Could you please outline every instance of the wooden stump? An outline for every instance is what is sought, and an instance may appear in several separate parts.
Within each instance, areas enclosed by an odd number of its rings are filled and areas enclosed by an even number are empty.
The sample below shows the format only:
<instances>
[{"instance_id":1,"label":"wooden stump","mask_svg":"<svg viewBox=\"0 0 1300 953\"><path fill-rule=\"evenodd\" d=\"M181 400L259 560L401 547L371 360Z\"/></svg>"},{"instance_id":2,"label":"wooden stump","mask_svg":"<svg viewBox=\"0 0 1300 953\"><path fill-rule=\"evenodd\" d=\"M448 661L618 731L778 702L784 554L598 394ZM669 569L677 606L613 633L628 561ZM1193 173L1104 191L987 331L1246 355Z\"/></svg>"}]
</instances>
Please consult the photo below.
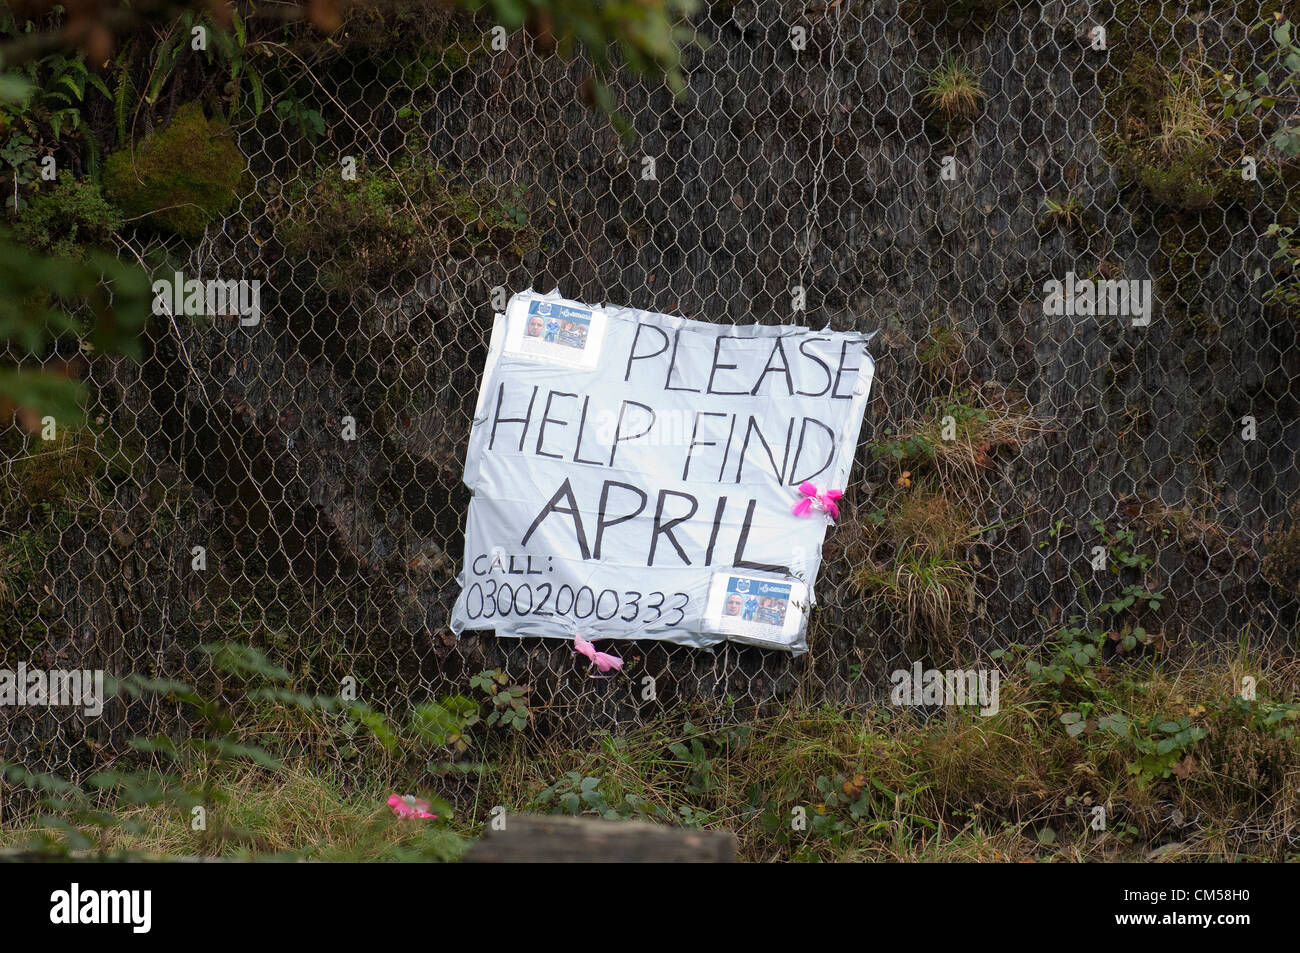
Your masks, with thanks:
<instances>
[{"instance_id":1,"label":"wooden stump","mask_svg":"<svg viewBox=\"0 0 1300 953\"><path fill-rule=\"evenodd\" d=\"M730 831L717 832L679 829L640 821L607 821L599 819L556 816L515 815L506 817L504 830L491 830L467 852L464 861L484 863L519 862L734 862L736 857L736 838Z\"/></svg>"}]
</instances>

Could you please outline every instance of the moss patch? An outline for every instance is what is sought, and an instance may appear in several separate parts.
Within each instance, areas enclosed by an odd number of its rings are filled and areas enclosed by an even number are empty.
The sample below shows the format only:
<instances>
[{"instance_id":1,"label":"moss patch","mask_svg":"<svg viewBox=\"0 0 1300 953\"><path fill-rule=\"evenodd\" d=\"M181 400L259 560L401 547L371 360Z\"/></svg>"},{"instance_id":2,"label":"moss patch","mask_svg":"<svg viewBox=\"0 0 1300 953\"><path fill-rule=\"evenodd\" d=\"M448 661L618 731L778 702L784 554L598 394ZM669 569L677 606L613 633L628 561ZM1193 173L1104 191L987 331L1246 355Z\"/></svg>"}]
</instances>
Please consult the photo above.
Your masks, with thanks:
<instances>
[{"instance_id":1,"label":"moss patch","mask_svg":"<svg viewBox=\"0 0 1300 953\"><path fill-rule=\"evenodd\" d=\"M338 167L322 170L308 180L298 182L271 211L277 222L277 236L291 256L319 263L322 285L331 290L348 290L363 286L382 287L397 276L419 273L440 253L467 256L485 249L520 256L536 243L536 233L529 223L527 191L517 186L502 187L459 181L441 166L405 158L389 166L357 169L355 180L344 180Z\"/></svg>"},{"instance_id":2,"label":"moss patch","mask_svg":"<svg viewBox=\"0 0 1300 953\"><path fill-rule=\"evenodd\" d=\"M475 32L471 24L466 31L387 59L379 68L379 79L412 89L445 87L455 74L471 64L476 58L490 52L490 33Z\"/></svg>"},{"instance_id":3,"label":"moss patch","mask_svg":"<svg viewBox=\"0 0 1300 953\"><path fill-rule=\"evenodd\" d=\"M108 461L118 455L101 446L93 430L62 428L58 439L47 442L35 442L23 455L13 457L0 484L0 525L13 528L26 523L32 512L43 513L66 510L89 498L98 480L106 473Z\"/></svg>"},{"instance_id":4,"label":"moss patch","mask_svg":"<svg viewBox=\"0 0 1300 953\"><path fill-rule=\"evenodd\" d=\"M923 23L930 26L958 30L972 29L984 30L994 23L999 12L1007 7L1016 5L1015 0L904 0L899 6L899 14L907 22L913 24Z\"/></svg>"},{"instance_id":5,"label":"moss patch","mask_svg":"<svg viewBox=\"0 0 1300 953\"><path fill-rule=\"evenodd\" d=\"M229 213L249 187L246 160L222 123L207 118L197 103L184 105L165 128L132 149L117 151L108 157L103 178L109 195L129 218L141 217L156 227L190 239L200 238L208 225Z\"/></svg>"}]
</instances>

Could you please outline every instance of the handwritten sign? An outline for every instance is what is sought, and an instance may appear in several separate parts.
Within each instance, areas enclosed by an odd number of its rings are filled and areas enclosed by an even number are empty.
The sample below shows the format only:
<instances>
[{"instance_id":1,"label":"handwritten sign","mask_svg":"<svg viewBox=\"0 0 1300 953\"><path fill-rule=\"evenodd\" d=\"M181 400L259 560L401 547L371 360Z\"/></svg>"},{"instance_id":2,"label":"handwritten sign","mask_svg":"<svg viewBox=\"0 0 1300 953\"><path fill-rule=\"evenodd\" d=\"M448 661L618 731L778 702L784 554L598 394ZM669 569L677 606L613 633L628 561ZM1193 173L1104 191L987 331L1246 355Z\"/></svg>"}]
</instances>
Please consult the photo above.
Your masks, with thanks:
<instances>
[{"instance_id":1,"label":"handwritten sign","mask_svg":"<svg viewBox=\"0 0 1300 953\"><path fill-rule=\"evenodd\" d=\"M802 653L827 519L818 511L803 519L791 513L801 482L842 489L848 479L874 371L864 334L767 325L719 325L628 308L591 306L529 291L512 297L503 316L497 314L467 454L465 480L471 492L460 593L451 615L453 631L492 629L499 635L655 639L703 647L728 639Z\"/></svg>"}]
</instances>

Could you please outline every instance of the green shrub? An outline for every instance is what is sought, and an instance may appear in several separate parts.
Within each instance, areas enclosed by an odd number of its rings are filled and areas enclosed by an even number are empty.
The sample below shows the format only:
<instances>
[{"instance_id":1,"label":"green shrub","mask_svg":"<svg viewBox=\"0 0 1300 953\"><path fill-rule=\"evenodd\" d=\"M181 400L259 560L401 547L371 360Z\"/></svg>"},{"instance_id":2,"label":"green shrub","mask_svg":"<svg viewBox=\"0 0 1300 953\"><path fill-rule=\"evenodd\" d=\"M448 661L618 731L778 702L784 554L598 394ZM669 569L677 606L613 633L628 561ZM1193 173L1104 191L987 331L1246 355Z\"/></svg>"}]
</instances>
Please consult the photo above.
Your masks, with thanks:
<instances>
[{"instance_id":1,"label":"green shrub","mask_svg":"<svg viewBox=\"0 0 1300 953\"><path fill-rule=\"evenodd\" d=\"M88 246L105 246L121 223L121 214L107 202L97 184L68 175L61 175L53 189L41 192L34 196L15 224L14 232L18 239L36 251L55 257L84 259Z\"/></svg>"},{"instance_id":2,"label":"green shrub","mask_svg":"<svg viewBox=\"0 0 1300 953\"><path fill-rule=\"evenodd\" d=\"M106 162L104 180L109 195L129 218L145 217L152 225L192 240L202 236L207 225L227 214L247 189L246 160L238 147L226 134L226 127L218 121L207 119L197 103L184 105L168 125L132 150L112 153Z\"/></svg>"}]
</instances>

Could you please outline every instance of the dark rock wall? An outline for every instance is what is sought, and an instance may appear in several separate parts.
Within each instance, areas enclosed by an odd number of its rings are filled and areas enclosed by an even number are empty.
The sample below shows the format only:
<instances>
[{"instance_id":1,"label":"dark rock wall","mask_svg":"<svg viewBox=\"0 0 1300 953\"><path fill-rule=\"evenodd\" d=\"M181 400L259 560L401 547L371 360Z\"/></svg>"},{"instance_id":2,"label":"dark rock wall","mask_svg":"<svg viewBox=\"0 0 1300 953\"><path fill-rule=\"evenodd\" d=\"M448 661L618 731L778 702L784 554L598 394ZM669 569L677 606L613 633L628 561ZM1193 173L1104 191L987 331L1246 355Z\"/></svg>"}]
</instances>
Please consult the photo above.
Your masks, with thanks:
<instances>
[{"instance_id":1,"label":"dark rock wall","mask_svg":"<svg viewBox=\"0 0 1300 953\"><path fill-rule=\"evenodd\" d=\"M264 324L159 322L143 367L95 365L102 409L141 459L102 510L77 519L45 562L47 655L124 670L182 675L196 667L195 645L226 637L260 644L325 691L353 674L370 700L391 709L456 689L481 668L499 665L533 686L534 709L563 731L681 702L767 704L798 694L842 703L871 697L894 667L941 655L935 638L903 613L873 610L847 583L861 550L860 525L899 477L864 445L846 518L830 537L811 654L797 661L752 649L691 650L625 645L632 675L655 674L660 700L641 702L636 680L588 681L566 648L469 636L457 643L446 631L468 495L458 480L496 288L548 290L711 320L876 329L877 383L868 408L863 444L926 414L955 387L1015 403L1023 428L953 490L989 529L961 553L977 577L958 631L963 653L1039 638L1136 577L1092 572L1085 560L1105 532L1128 530L1155 566L1144 582L1169 596L1149 622L1171 641L1286 636L1287 601L1261 579L1262 540L1296 495L1296 316L1263 300L1271 244L1262 234L1289 206L1282 185L1194 211L1165 208L1115 170L1104 141L1124 120L1113 96L1137 50L1157 49L1168 62L1255 64L1265 50L1244 32L1272 6L988 2L958 25L926 3L716 4L696 20L702 47L686 54L687 95L636 79L614 85L615 101L637 135L630 144L575 94L585 70L535 52L522 37L450 67L444 82L404 88L367 64L334 59L321 68L328 137L307 150L274 124L237 130L259 185L235 215L197 247L170 251L192 273L263 279ZM283 247L271 209L296 179L355 154L373 171L412 152L495 193L524 189L531 248L453 241L375 287L334 288L320 280L320 261ZM1045 316L1043 283L1071 272L1156 282L1151 326L1133 329L1125 317ZM971 123L944 123L922 99L931 71L953 53L975 65L985 95ZM1085 224L1043 224L1045 197L1073 195ZM5 737L76 738L79 726L34 728L18 715ZM150 722L144 708L86 729L91 737ZM937 371L925 353L938 334L961 345ZM1108 27L1109 51L1089 49L1091 25ZM190 571L191 546L207 546L208 571ZM1258 440L1241 440L1239 419L1257 417ZM356 418L356 441L340 440L345 416ZM790 48L794 26L808 31L805 51ZM956 181L940 177L944 156L956 159ZM806 289L806 310L792 310L794 286ZM343 272L356 249L334 249Z\"/></svg>"}]
</instances>

